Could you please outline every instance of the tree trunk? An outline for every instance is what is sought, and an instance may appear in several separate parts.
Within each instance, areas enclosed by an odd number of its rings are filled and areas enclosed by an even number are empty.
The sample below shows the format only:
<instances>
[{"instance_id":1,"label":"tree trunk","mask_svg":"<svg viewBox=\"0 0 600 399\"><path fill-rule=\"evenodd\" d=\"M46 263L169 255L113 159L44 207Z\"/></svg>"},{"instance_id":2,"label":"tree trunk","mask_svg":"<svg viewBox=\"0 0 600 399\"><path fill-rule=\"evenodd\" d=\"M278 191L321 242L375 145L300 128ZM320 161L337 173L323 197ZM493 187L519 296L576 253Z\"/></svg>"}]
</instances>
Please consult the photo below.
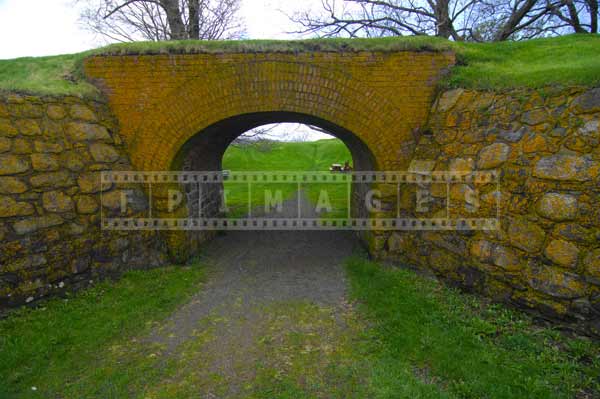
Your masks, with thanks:
<instances>
[{"instance_id":1,"label":"tree trunk","mask_svg":"<svg viewBox=\"0 0 600 399\"><path fill-rule=\"evenodd\" d=\"M185 27L182 18L179 6L179 0L161 0L161 3L165 11L170 28L171 40L181 40L187 38Z\"/></svg>"},{"instance_id":2,"label":"tree trunk","mask_svg":"<svg viewBox=\"0 0 600 399\"><path fill-rule=\"evenodd\" d=\"M599 1L597 0L587 0L587 3L589 7L590 17L590 33L598 33L598 21Z\"/></svg>"},{"instance_id":3,"label":"tree trunk","mask_svg":"<svg viewBox=\"0 0 600 399\"><path fill-rule=\"evenodd\" d=\"M570 15L569 21L575 33L587 33L587 31L582 27L576 7L573 2L572 0L567 0L566 3L567 8L569 12L569 17Z\"/></svg>"},{"instance_id":4,"label":"tree trunk","mask_svg":"<svg viewBox=\"0 0 600 399\"><path fill-rule=\"evenodd\" d=\"M188 30L190 39L199 39L200 35L199 8L199 0L188 0L189 21Z\"/></svg>"},{"instance_id":5,"label":"tree trunk","mask_svg":"<svg viewBox=\"0 0 600 399\"><path fill-rule=\"evenodd\" d=\"M537 1L538 0L527 0L523 6L520 9L514 10L506 22L498 31L494 37L493 41L505 41L514 33L515 29L527 14L533 8Z\"/></svg>"},{"instance_id":6,"label":"tree trunk","mask_svg":"<svg viewBox=\"0 0 600 399\"><path fill-rule=\"evenodd\" d=\"M454 37L454 30L451 21L449 17L449 0L437 0L435 3L434 12L437 26L436 27L436 36L446 38Z\"/></svg>"}]
</instances>

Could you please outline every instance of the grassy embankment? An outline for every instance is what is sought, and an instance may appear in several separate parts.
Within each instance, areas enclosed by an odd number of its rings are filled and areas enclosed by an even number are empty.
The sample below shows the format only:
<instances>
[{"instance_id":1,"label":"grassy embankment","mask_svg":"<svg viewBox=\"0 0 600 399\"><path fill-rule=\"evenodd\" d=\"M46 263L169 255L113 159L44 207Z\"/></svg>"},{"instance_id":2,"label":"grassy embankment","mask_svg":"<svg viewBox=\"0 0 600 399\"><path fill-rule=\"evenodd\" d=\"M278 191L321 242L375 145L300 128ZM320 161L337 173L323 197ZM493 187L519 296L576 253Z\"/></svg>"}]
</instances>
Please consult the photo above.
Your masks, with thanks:
<instances>
[{"instance_id":1,"label":"grassy embankment","mask_svg":"<svg viewBox=\"0 0 600 399\"><path fill-rule=\"evenodd\" d=\"M21 308L0 322L0 398L41 398L58 397L73 398L96 397L108 398L127 397L112 394L125 386L130 387L152 377L155 359L149 358L142 361L138 356L130 356L120 364L114 364L117 350L134 346L132 338L149 330L198 290L204 276L204 268L196 263L188 267L172 267L153 270L128 272L117 282L106 281L75 295L70 295L63 299L53 299L35 309ZM139 366L134 373L130 367Z\"/></svg>"},{"instance_id":2,"label":"grassy embankment","mask_svg":"<svg viewBox=\"0 0 600 399\"><path fill-rule=\"evenodd\" d=\"M460 87L478 89L501 89L525 87L536 88L552 85L573 85L600 86L600 38L596 35L570 35L563 37L516 42L486 43L457 43L430 37L413 37L366 39L317 39L297 41L250 40L246 41L207 41L143 42L112 45L98 49L76 54L46 57L31 57L0 61L0 90L22 92L37 94L98 96L97 88L84 81L81 65L84 58L96 54L141 54L255 52L285 52L334 51L338 52L371 51L380 51L384 52L410 50L421 51L438 51L451 50L457 52L458 64L444 84L449 87Z\"/></svg>"}]
</instances>

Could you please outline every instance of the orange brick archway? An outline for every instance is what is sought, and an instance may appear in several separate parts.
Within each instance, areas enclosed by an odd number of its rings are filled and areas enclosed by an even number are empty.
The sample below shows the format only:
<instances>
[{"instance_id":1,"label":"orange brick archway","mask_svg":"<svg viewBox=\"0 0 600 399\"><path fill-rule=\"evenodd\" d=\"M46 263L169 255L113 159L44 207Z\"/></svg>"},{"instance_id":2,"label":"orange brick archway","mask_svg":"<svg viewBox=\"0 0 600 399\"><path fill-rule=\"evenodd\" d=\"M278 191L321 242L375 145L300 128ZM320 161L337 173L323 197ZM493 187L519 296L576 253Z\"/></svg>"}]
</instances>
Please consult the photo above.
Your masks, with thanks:
<instances>
[{"instance_id":1,"label":"orange brick archway","mask_svg":"<svg viewBox=\"0 0 600 399\"><path fill-rule=\"evenodd\" d=\"M250 128L272 122L300 122L321 126L343 140L352 153L355 165L364 170L404 170L412 158L420 128L426 124L438 81L454 60L454 54L435 52L351 53L305 52L300 53L139 55L90 57L85 62L85 73L107 95L111 108L119 120L121 134L126 141L133 166L139 170L158 171L183 169L194 170L219 170L223 152L231 141ZM173 232L166 235L170 251L174 260L184 260L209 237L200 233ZM162 185L161 190L152 190L154 207L160 211L160 205L167 200L166 186ZM193 210L190 205L163 216L186 218Z\"/></svg>"},{"instance_id":2,"label":"orange brick archway","mask_svg":"<svg viewBox=\"0 0 600 399\"><path fill-rule=\"evenodd\" d=\"M415 145L415 131L425 124L435 91L435 84L454 59L453 54L429 52L362 53L306 53L294 54L271 53L255 54L220 54L97 56L86 59L85 72L107 94L112 108L119 120L134 166L143 170L169 170L184 144L200 132L218 123L240 115L271 113L303 115L335 125L352 134L371 151L375 168L392 170L406 168Z\"/></svg>"},{"instance_id":3,"label":"orange brick archway","mask_svg":"<svg viewBox=\"0 0 600 399\"><path fill-rule=\"evenodd\" d=\"M342 140L350 151L354 162L354 167L358 170L373 170L377 169L375 157L370 148L356 135L340 126L323 119L307 114L285 111L265 111L260 112L240 114L220 121L207 127L189 139L182 145L178 147L179 151L172 159L170 166L171 170L213 171L222 169L222 159L229 145L242 134L256 127L269 124L280 123L300 123L318 127Z\"/></svg>"},{"instance_id":4,"label":"orange brick archway","mask_svg":"<svg viewBox=\"0 0 600 399\"><path fill-rule=\"evenodd\" d=\"M299 122L303 119L300 115L333 123L354 134L364 142L377 159L392 159L393 144L383 133L387 127L397 125L399 121L394 121L393 106L384 98L374 93L368 96L364 95L369 90L356 82L352 84L342 75L331 70L313 68L312 72L304 72L319 78L294 80L294 76L302 77L301 66L295 64L292 74L274 74L265 80L258 74L245 72L209 82L194 80L187 82L162 101L151 113L166 116L163 120L144 122L135 131L131 147L134 155L133 163L146 170L169 170L172 162L180 148L190 139L214 124L243 115L261 114L298 114L299 118L271 118L275 122L286 120ZM405 143L413 138L406 131L397 131ZM151 132L161 132L160 138L153 134L147 134ZM260 79L252 82L252 77L257 75ZM261 68L257 64L252 68Z\"/></svg>"}]
</instances>

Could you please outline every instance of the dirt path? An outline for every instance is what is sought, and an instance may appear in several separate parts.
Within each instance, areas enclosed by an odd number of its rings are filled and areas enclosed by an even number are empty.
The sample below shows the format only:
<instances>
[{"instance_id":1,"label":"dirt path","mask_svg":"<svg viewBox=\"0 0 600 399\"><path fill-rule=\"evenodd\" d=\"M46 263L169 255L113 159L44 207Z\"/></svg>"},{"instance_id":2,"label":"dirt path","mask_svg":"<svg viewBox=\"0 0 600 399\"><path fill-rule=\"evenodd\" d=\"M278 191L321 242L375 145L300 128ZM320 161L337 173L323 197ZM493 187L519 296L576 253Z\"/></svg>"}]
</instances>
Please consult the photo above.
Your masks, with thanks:
<instances>
[{"instance_id":1,"label":"dirt path","mask_svg":"<svg viewBox=\"0 0 600 399\"><path fill-rule=\"evenodd\" d=\"M231 232L219 237L208 245L202 256L202 263L209 265L207 282L199 293L151 335L150 342L165 347L162 355L167 359L177 358L177 366L171 376L157 385L154 391L158 397L169 387L177 386L181 395L185 396L186 388L202 397L237 397L253 389L259 378L270 373L294 374L293 368L310 358L316 375L321 373L319 362L325 362L341 350L349 335L349 315L351 310L346 301L346 282L342 263L357 247L357 240L348 232L264 232ZM309 215L312 209L307 201L303 201L303 215ZM313 348L319 358L315 364Z\"/></svg>"}]
</instances>

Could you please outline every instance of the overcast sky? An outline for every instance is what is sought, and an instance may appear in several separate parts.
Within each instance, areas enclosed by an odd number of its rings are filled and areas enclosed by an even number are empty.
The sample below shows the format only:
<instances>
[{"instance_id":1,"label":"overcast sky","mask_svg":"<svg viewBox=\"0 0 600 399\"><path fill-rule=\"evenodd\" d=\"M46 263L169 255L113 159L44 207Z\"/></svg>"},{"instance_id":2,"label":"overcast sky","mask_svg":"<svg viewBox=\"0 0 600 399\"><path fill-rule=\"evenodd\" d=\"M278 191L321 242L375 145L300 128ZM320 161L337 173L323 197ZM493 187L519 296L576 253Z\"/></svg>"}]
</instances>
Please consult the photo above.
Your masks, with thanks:
<instances>
[{"instance_id":1,"label":"overcast sky","mask_svg":"<svg viewBox=\"0 0 600 399\"><path fill-rule=\"evenodd\" d=\"M105 42L84 29L78 22L79 10L74 4L74 0L0 0L0 59L16 58L18 57L51 55L78 52L103 45ZM304 8L316 5L319 0L242 0L242 15L247 25L248 37L253 39L266 38L290 39L294 36L284 33L295 29L282 11L291 14L300 7Z\"/></svg>"},{"instance_id":2,"label":"overcast sky","mask_svg":"<svg viewBox=\"0 0 600 399\"><path fill-rule=\"evenodd\" d=\"M79 22L79 9L75 6L73 0L0 0L0 59L6 59L29 56L44 56L79 52L106 44L105 39L97 37L82 27ZM285 33L294 30L285 14L291 14L300 7L304 8L318 5L319 0L304 0L300 1L284 0L242 0L242 13L247 29L248 38L291 39L296 36ZM304 139L313 140L329 137L321 133L315 132L303 126L292 126L286 125L271 132L277 135L286 133L286 140Z\"/></svg>"}]
</instances>

